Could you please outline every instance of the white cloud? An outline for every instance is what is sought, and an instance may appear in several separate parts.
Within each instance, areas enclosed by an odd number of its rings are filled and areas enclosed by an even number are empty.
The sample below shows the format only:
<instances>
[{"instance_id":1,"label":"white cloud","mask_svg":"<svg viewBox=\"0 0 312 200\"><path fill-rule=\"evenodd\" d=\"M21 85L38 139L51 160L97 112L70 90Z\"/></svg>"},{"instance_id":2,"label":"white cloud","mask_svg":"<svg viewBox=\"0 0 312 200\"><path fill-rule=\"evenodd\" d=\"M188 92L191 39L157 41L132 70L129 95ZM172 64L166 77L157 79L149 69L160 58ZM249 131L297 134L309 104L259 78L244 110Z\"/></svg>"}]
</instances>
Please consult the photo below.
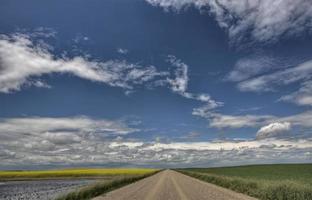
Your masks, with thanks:
<instances>
[{"instance_id":1,"label":"white cloud","mask_svg":"<svg viewBox=\"0 0 312 200\"><path fill-rule=\"evenodd\" d=\"M312 111L307 111L294 115L292 115L284 117L279 118L280 123L281 122L285 121L289 122L293 125L305 127L310 128L312 128Z\"/></svg>"},{"instance_id":2,"label":"white cloud","mask_svg":"<svg viewBox=\"0 0 312 200\"><path fill-rule=\"evenodd\" d=\"M298 105L307 105L311 106L312 104L312 80L310 80L302 83L301 88L297 91L288 95L286 95L280 98L281 101L286 101L295 103Z\"/></svg>"},{"instance_id":3,"label":"white cloud","mask_svg":"<svg viewBox=\"0 0 312 200\"><path fill-rule=\"evenodd\" d=\"M225 141L221 141L199 142L183 142L161 143L151 143L153 144L143 146L143 144L133 143L135 144L127 143L120 143L119 145L129 146L130 149L135 145L136 147L140 147L145 150L161 151L162 150L193 150L197 151L214 150L227 150L225 151L237 150L246 148L247 149L259 148L264 145L274 146L276 148L283 148L283 146L302 148L312 147L312 144L310 144L305 140L300 140L301 142L296 143L295 141L272 139L267 139L263 140L257 140Z\"/></svg>"},{"instance_id":4,"label":"white cloud","mask_svg":"<svg viewBox=\"0 0 312 200\"><path fill-rule=\"evenodd\" d=\"M268 74L263 75L243 81L238 84L238 88L242 91L250 91L257 92L266 91L270 91L274 90L276 86L288 85L289 84L300 81L310 79L312 76L312 60L309 60L295 67L289 68Z\"/></svg>"},{"instance_id":5,"label":"white cloud","mask_svg":"<svg viewBox=\"0 0 312 200\"><path fill-rule=\"evenodd\" d=\"M180 60L175 57L176 56L168 55L168 60L173 66L177 68L175 71L175 78L173 79L168 79L169 86L170 86L172 91L186 98L195 100L200 101L205 103L205 108L213 109L219 107L223 105L223 103L221 102L216 101L211 98L209 94L197 94L191 93L187 91L188 87L189 78L188 73L188 65L184 63Z\"/></svg>"},{"instance_id":6,"label":"white cloud","mask_svg":"<svg viewBox=\"0 0 312 200\"><path fill-rule=\"evenodd\" d=\"M37 45L26 35L17 34L12 36L1 35L0 40L0 92L7 93L20 90L24 86L32 86L50 88L52 87L39 78L43 75L57 73L68 73L84 79L107 84L111 86L123 88L127 90L126 94L130 94L134 87L140 85L145 85L146 87L163 86L169 86L172 91L186 98L197 100L207 103L209 107L216 107L222 104L213 100L208 94L194 94L187 91L188 83L189 79L188 74L188 66L180 60L173 56L168 56L169 63L175 68L174 73L174 78L169 78L171 74L165 71L159 71L153 66L142 67L142 66L128 63L124 61L112 60L104 62L93 61L87 58L79 56L73 58L61 57L57 57L50 53L48 49L43 45Z\"/></svg>"},{"instance_id":7,"label":"white cloud","mask_svg":"<svg viewBox=\"0 0 312 200\"><path fill-rule=\"evenodd\" d=\"M17 166L21 164L26 165L83 165L89 165L98 164L110 166L113 163L120 163L127 166L152 166L156 167L173 166L197 166L201 165L210 166L227 165L244 164L271 161L278 162L282 160L290 162L299 161L308 161L310 157L308 153L312 151L312 144L310 139L287 140L283 139L243 140L237 140L194 142L149 142L125 140L121 138L117 140L102 139L95 135L91 134L82 134L78 132L70 132L60 131L56 134L53 132L38 134L32 133L15 135L10 134L11 137L1 138L0 143L0 157L2 161L0 164L0 168L5 168L5 166ZM78 136L76 138L68 137L70 134Z\"/></svg>"},{"instance_id":8,"label":"white cloud","mask_svg":"<svg viewBox=\"0 0 312 200\"><path fill-rule=\"evenodd\" d=\"M61 117L57 118L41 117L10 118L0 120L0 137L4 138L9 137L20 134L27 135L39 135L44 138L53 140L53 138L66 138L70 136L74 138L76 136L70 135L75 133L79 134L92 133L98 133L104 135L123 135L131 133L137 131L137 129L127 127L125 124L119 121L101 120L97 120L82 116L83 117L73 117L67 118Z\"/></svg>"},{"instance_id":9,"label":"white cloud","mask_svg":"<svg viewBox=\"0 0 312 200\"><path fill-rule=\"evenodd\" d=\"M32 42L28 36L22 35L6 36L2 35L0 38L0 60L1 64L0 73L0 92L6 93L20 90L23 85L33 85L43 87L48 86L37 80L37 78L45 74L60 73L68 73L84 79L104 83L112 86L132 89L134 85L150 81L155 78L168 75L168 72L158 72L154 66L143 67L138 65L128 63L124 61L109 61L103 62L91 61L84 57L79 56L72 58L59 58L53 55L46 49L44 45L37 45Z\"/></svg>"},{"instance_id":10,"label":"white cloud","mask_svg":"<svg viewBox=\"0 0 312 200\"><path fill-rule=\"evenodd\" d=\"M219 128L235 128L254 127L258 127L265 126L272 123L277 122L281 123L286 122L290 122L293 126L297 126L307 128L312 128L311 120L312 122L312 111L306 111L298 114L286 116L262 115L232 115L222 114L208 107L203 106L198 108L193 109L192 114L206 119L208 120L210 127Z\"/></svg>"},{"instance_id":11,"label":"white cloud","mask_svg":"<svg viewBox=\"0 0 312 200\"><path fill-rule=\"evenodd\" d=\"M257 139L261 139L271 137L276 137L282 135L280 134L285 134L287 132L291 129L291 124L288 122L273 122L275 123L271 123L268 125L261 127L257 133Z\"/></svg>"},{"instance_id":12,"label":"white cloud","mask_svg":"<svg viewBox=\"0 0 312 200\"><path fill-rule=\"evenodd\" d=\"M171 55L169 55L168 58L169 62L178 69L175 70L175 79L168 79L168 81L170 85L172 90L175 92L183 95L186 92L188 84L189 79L188 76L188 66L180 60L175 57Z\"/></svg>"},{"instance_id":13,"label":"white cloud","mask_svg":"<svg viewBox=\"0 0 312 200\"><path fill-rule=\"evenodd\" d=\"M118 47L117 52L120 54L124 54L122 55L128 54L129 51L127 49L119 48Z\"/></svg>"},{"instance_id":14,"label":"white cloud","mask_svg":"<svg viewBox=\"0 0 312 200\"><path fill-rule=\"evenodd\" d=\"M156 67L152 66L143 67L139 65L127 63L126 61L111 60L104 62L93 61L85 57L80 56L72 58L59 58L50 53L48 49L43 45L37 45L26 35L17 34L12 36L6 36L2 35L0 38L0 62L2 67L0 69L0 92L7 93L20 90L24 86L31 86L51 88L49 84L39 79L43 75L57 73L68 73L84 79L107 84L111 86L125 88L129 94L133 90L135 86L144 85L147 87L162 86L169 86L172 91L186 98L192 99L204 102L211 105L210 107L216 107L222 103L214 101L208 94L194 94L187 91L188 83L189 79L188 74L188 66L180 60L173 56L168 56L169 63L175 68L174 73L174 78L168 78L172 75L166 71L158 71Z\"/></svg>"},{"instance_id":15,"label":"white cloud","mask_svg":"<svg viewBox=\"0 0 312 200\"><path fill-rule=\"evenodd\" d=\"M257 127L267 123L269 121L274 119L274 116L268 115L226 115L217 113L213 113L209 118L211 127L220 128L233 128L252 127Z\"/></svg>"},{"instance_id":16,"label":"white cloud","mask_svg":"<svg viewBox=\"0 0 312 200\"><path fill-rule=\"evenodd\" d=\"M274 91L280 87L296 83L301 83L300 88L296 91L290 94L282 96L278 101L282 101L291 102L303 106L308 105L312 105L312 59L295 66L292 63L295 61L281 61L280 59L276 59L264 57L256 57L252 56L240 60L237 62L234 68L228 75L225 80L233 81L238 83L237 87L242 91L261 92L270 91Z\"/></svg>"},{"instance_id":17,"label":"white cloud","mask_svg":"<svg viewBox=\"0 0 312 200\"><path fill-rule=\"evenodd\" d=\"M295 1L291 0L279 0L273 2L269 0L242 0L238 1L226 0L145 0L153 6L159 6L168 10L171 8L178 11L189 6L194 6L201 10L205 10L214 15L220 27L226 29L230 38L231 38L232 42L237 43L244 41L247 37L253 40L261 42L270 42L278 40L282 36L295 36L306 31L311 31L312 23L312 3L308 0L299 0Z\"/></svg>"},{"instance_id":18,"label":"white cloud","mask_svg":"<svg viewBox=\"0 0 312 200\"><path fill-rule=\"evenodd\" d=\"M75 133L73 132L47 132L42 134L42 138L47 139L42 141L45 141L50 142L56 144L66 144L75 143L79 143L84 139Z\"/></svg>"},{"instance_id":19,"label":"white cloud","mask_svg":"<svg viewBox=\"0 0 312 200\"><path fill-rule=\"evenodd\" d=\"M189 132L186 136L185 134L184 138L189 138L190 139L198 137L202 134L201 133L196 131L193 131Z\"/></svg>"},{"instance_id":20,"label":"white cloud","mask_svg":"<svg viewBox=\"0 0 312 200\"><path fill-rule=\"evenodd\" d=\"M271 56L263 55L253 55L238 60L235 65L233 70L227 75L225 79L229 81L237 82L242 81L267 72L278 69L279 68L285 68L287 65L280 60L275 58Z\"/></svg>"},{"instance_id":21,"label":"white cloud","mask_svg":"<svg viewBox=\"0 0 312 200\"><path fill-rule=\"evenodd\" d=\"M51 164L56 163L60 165L67 164L90 162L94 159L93 156L102 156L102 163L107 157L109 163L109 158L108 153L112 152L108 146L108 142L113 138L126 135L139 131L139 129L130 127L123 121L116 121L101 119L93 119L86 117L68 117L58 118L36 117L24 117L22 118L9 118L0 120L0 150L6 152L5 155L0 154L1 161L7 163L1 165L14 165L23 164L24 166L28 164ZM80 159L76 159L78 156Z\"/></svg>"}]
</instances>

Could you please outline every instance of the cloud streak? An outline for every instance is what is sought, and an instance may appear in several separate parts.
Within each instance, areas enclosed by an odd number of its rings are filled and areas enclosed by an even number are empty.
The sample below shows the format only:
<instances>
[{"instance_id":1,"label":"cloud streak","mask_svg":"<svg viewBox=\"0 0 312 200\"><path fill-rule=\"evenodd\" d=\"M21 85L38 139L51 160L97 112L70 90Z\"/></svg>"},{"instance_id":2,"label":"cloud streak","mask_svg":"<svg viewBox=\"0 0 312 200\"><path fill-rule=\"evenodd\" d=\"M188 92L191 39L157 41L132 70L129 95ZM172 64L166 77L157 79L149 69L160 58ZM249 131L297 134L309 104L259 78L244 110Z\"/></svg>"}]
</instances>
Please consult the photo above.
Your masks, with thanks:
<instances>
[{"instance_id":1,"label":"cloud streak","mask_svg":"<svg viewBox=\"0 0 312 200\"><path fill-rule=\"evenodd\" d=\"M311 78L312 76L312 60L310 60L305 62L298 65L298 66L281 70L268 74L261 75L257 77L246 80L239 83L238 84L238 88L242 91L262 92L265 91L274 91L275 87L279 86L288 85L299 81L303 81Z\"/></svg>"},{"instance_id":2,"label":"cloud streak","mask_svg":"<svg viewBox=\"0 0 312 200\"><path fill-rule=\"evenodd\" d=\"M312 106L312 80L310 80L302 83L300 88L299 90L288 95L285 95L283 96L278 100L282 101L291 102L301 106Z\"/></svg>"},{"instance_id":3,"label":"cloud streak","mask_svg":"<svg viewBox=\"0 0 312 200\"><path fill-rule=\"evenodd\" d=\"M104 83L111 86L132 89L135 85L144 83L153 80L154 78L168 75L167 72L158 72L154 66L143 67L135 64L130 64L124 61L114 61L114 60L103 62L93 61L81 56L72 58L62 57L62 58L52 55L44 45L37 45L32 42L28 36L18 34L11 36L1 35L0 40L0 92L7 93L20 90L24 85L33 85L39 87L44 87L47 85L37 80L39 76L56 73L66 74L71 74L80 78L96 82Z\"/></svg>"},{"instance_id":4,"label":"cloud streak","mask_svg":"<svg viewBox=\"0 0 312 200\"><path fill-rule=\"evenodd\" d=\"M168 10L172 9L178 11L193 6L202 11L207 11L214 16L219 26L227 31L232 43L237 44L244 42L248 39L259 42L274 42L283 37L295 36L312 30L312 3L308 0L300 0L296 1L288 0L279 0L273 2L269 0L243 0L239 1L223 0L145 0L150 4L154 6L158 6Z\"/></svg>"},{"instance_id":5,"label":"cloud streak","mask_svg":"<svg viewBox=\"0 0 312 200\"><path fill-rule=\"evenodd\" d=\"M175 57L176 56L169 55L168 58L169 63L173 66L177 68L175 71L175 78L173 79L168 78L167 80L172 91L186 98L195 100L206 103L205 104L205 108L209 110L210 110L214 109L223 105L223 102L215 101L217 100L212 99L210 95L208 94L203 93L199 94L192 93L187 91L188 89L189 78L188 73L188 65L184 63L180 60Z\"/></svg>"}]
</instances>

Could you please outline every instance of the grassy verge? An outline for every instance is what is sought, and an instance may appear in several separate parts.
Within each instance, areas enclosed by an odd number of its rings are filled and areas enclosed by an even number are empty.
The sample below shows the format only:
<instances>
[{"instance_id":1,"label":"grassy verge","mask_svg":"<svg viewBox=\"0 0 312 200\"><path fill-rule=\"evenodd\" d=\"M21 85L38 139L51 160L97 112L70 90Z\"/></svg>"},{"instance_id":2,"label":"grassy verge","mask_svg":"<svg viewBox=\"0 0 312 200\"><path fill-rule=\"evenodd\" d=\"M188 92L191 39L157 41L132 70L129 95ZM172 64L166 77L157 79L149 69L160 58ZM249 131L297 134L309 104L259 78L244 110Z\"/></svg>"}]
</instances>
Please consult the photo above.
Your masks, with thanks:
<instances>
[{"instance_id":1,"label":"grassy verge","mask_svg":"<svg viewBox=\"0 0 312 200\"><path fill-rule=\"evenodd\" d=\"M155 171L155 169L135 169L133 168L129 169L125 168L119 169L110 169L106 168L104 169L74 169L52 170L45 170L23 171L0 171L0 180L21 179L25 179L48 178L64 178L87 177L97 177L123 175L143 175L147 173L151 173Z\"/></svg>"},{"instance_id":2,"label":"grassy verge","mask_svg":"<svg viewBox=\"0 0 312 200\"><path fill-rule=\"evenodd\" d=\"M95 184L84 187L76 191L72 192L69 193L56 199L57 200L88 200L95 197L108 192L119 188L147 177L153 175L159 171L155 171L153 172L148 173L141 175L131 176L120 178L118 178L114 180L102 182L99 182Z\"/></svg>"},{"instance_id":3,"label":"grassy verge","mask_svg":"<svg viewBox=\"0 0 312 200\"><path fill-rule=\"evenodd\" d=\"M261 166L249 166L235 167L221 168L199 169L191 169L177 170L180 172L207 182L242 193L264 200L303 200L312 199L312 165L265 165Z\"/></svg>"}]
</instances>

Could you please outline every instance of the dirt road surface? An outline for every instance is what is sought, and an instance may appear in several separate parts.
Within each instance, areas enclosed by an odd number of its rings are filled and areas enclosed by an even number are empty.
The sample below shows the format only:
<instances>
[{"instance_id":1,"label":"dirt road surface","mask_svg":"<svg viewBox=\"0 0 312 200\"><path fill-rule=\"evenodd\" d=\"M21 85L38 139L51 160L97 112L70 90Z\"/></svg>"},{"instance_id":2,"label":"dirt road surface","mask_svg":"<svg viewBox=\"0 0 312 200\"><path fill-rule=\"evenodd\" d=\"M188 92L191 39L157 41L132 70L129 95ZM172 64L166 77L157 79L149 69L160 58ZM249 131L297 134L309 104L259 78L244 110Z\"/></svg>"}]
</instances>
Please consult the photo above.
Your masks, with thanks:
<instances>
[{"instance_id":1,"label":"dirt road surface","mask_svg":"<svg viewBox=\"0 0 312 200\"><path fill-rule=\"evenodd\" d=\"M232 191L224 188L219 187L215 185L204 182L177 172L170 170L166 170L144 179L137 182L113 191L98 197L97 197L92 200L256 200L254 198L238 193Z\"/></svg>"}]
</instances>

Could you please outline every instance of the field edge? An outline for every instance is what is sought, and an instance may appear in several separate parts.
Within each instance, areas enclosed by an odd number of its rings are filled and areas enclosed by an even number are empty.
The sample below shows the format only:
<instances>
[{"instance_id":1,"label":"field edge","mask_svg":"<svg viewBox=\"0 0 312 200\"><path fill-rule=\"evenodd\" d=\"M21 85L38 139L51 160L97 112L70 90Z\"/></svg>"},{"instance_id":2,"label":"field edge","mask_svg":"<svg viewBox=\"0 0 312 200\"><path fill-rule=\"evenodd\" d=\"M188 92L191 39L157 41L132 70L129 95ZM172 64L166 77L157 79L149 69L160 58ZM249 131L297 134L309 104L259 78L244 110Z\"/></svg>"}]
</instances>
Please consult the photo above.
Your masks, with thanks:
<instances>
[{"instance_id":1,"label":"field edge","mask_svg":"<svg viewBox=\"0 0 312 200\"><path fill-rule=\"evenodd\" d=\"M294 200L292 199L301 200L312 199L312 190L308 188L304 187L297 187L288 183L282 183L274 185L269 185L263 186L260 182L252 181L237 177L232 177L199 172L190 171L179 169L174 170L181 173L186 175L200 180L206 182L214 184L231 190L237 192L244 194L263 200Z\"/></svg>"},{"instance_id":2,"label":"field edge","mask_svg":"<svg viewBox=\"0 0 312 200\"><path fill-rule=\"evenodd\" d=\"M56 200L89 200L93 198L104 194L109 192L120 188L138 181L156 174L157 173L158 173L163 170L156 170L156 171L148 173L147 174L128 177L126 177L119 179L101 183L101 182L91 185L83 187L77 190L56 198Z\"/></svg>"}]
</instances>

